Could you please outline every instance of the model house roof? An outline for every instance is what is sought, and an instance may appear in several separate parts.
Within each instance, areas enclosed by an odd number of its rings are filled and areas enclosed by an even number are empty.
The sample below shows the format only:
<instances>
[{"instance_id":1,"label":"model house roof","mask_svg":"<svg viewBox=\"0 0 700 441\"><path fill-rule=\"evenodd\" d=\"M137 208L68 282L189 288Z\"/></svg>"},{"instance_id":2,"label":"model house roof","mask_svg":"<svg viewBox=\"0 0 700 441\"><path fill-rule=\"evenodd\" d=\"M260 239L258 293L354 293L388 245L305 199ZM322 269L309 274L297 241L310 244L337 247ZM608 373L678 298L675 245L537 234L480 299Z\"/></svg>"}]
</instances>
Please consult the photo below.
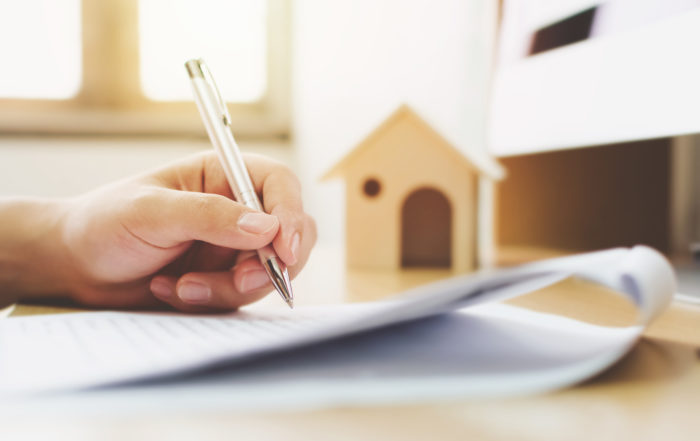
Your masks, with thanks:
<instances>
[{"instance_id":1,"label":"model house roof","mask_svg":"<svg viewBox=\"0 0 700 441\"><path fill-rule=\"evenodd\" d=\"M378 145L380 149L381 142L375 144L386 133L397 127L398 122L408 119L413 124L419 127L435 139L435 145L440 147L445 154L464 164L468 168L493 179L502 179L505 173L501 165L489 155L479 149L474 149L464 152L456 149L412 110L407 105L402 105L390 116L344 157L322 176L322 180L341 177L350 166L355 163L364 151Z\"/></svg>"}]
</instances>

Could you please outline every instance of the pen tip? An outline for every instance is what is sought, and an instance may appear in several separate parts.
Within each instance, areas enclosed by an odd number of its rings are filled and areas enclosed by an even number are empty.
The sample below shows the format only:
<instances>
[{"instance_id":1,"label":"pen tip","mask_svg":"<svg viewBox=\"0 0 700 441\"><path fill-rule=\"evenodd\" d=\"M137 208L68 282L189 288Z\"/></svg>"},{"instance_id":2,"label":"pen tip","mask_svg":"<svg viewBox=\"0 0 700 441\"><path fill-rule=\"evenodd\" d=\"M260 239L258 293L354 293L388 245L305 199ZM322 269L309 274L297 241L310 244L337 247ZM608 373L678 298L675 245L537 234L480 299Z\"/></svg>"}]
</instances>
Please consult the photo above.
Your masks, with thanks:
<instances>
[{"instance_id":1,"label":"pen tip","mask_svg":"<svg viewBox=\"0 0 700 441\"><path fill-rule=\"evenodd\" d=\"M291 284L287 270L285 266L279 263L276 257L272 257L266 261L265 267L275 288L290 308L293 308L293 296Z\"/></svg>"}]
</instances>

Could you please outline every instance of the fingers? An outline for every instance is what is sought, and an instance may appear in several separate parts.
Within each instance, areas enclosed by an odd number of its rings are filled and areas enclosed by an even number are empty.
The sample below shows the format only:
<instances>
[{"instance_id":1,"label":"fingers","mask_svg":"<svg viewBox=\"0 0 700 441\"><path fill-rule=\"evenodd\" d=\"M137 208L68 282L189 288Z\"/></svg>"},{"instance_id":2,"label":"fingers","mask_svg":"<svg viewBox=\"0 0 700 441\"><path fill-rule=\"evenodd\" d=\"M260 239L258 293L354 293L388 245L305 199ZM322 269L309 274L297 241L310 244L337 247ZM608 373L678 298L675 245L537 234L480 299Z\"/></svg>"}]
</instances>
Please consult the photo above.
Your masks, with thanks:
<instances>
[{"instance_id":1,"label":"fingers","mask_svg":"<svg viewBox=\"0 0 700 441\"><path fill-rule=\"evenodd\" d=\"M289 274L292 279L302 270L305 265L316 242L317 236L316 224L311 216L304 215L303 226L301 236L301 241L298 250L296 263L292 265L288 266Z\"/></svg>"},{"instance_id":2,"label":"fingers","mask_svg":"<svg viewBox=\"0 0 700 441\"><path fill-rule=\"evenodd\" d=\"M291 266L295 265L299 262L301 251L302 234L304 233L303 223L304 223L305 214L291 211L283 207L278 207L270 213L277 217L280 223L280 228L272 243L273 247L278 255L286 265Z\"/></svg>"},{"instance_id":3,"label":"fingers","mask_svg":"<svg viewBox=\"0 0 700 441\"><path fill-rule=\"evenodd\" d=\"M280 229L273 242L273 247L281 259L289 266L295 265L299 261L304 230L304 223L307 216L303 210L301 190L299 181L295 174L287 167L280 163L258 156L250 155L246 157L246 162L255 186L261 194L265 211L277 217L280 222Z\"/></svg>"},{"instance_id":4,"label":"fingers","mask_svg":"<svg viewBox=\"0 0 700 441\"><path fill-rule=\"evenodd\" d=\"M300 184L294 173L288 167L281 163L262 156L249 154L244 156L255 190L260 194L266 212L278 218L280 227L272 243L276 252L287 265L294 265L300 258L300 245L303 241L302 235L305 216L303 209ZM161 170L155 174L157 183L172 189L206 193L233 198L218 158L214 152L207 152L183 160Z\"/></svg>"},{"instance_id":5,"label":"fingers","mask_svg":"<svg viewBox=\"0 0 700 441\"><path fill-rule=\"evenodd\" d=\"M247 260L236 266L235 271L204 272L189 273L178 279L176 277L160 275L153 278L150 288L154 295L162 301L181 311L190 312L203 312L211 310L233 310L258 300L272 290L268 275L256 257Z\"/></svg>"},{"instance_id":6,"label":"fingers","mask_svg":"<svg viewBox=\"0 0 700 441\"><path fill-rule=\"evenodd\" d=\"M189 241L199 240L221 247L236 249L257 249L271 242L279 230L279 221L277 217L252 210L221 195L182 191L153 187L146 187L130 200L130 204L123 212L121 223L129 232L150 245L162 248L170 248Z\"/></svg>"},{"instance_id":7,"label":"fingers","mask_svg":"<svg viewBox=\"0 0 700 441\"><path fill-rule=\"evenodd\" d=\"M179 278L174 276L158 275L152 279L150 287L155 297L177 309L186 312L205 312L215 310L232 310L258 300L274 290L266 272L260 263L255 251L246 251L238 254L236 266L228 271L201 271L188 273ZM288 267L290 278L294 279L304 266L309 256L316 239L316 228L312 217L306 216L303 225L297 263Z\"/></svg>"},{"instance_id":8,"label":"fingers","mask_svg":"<svg viewBox=\"0 0 700 441\"><path fill-rule=\"evenodd\" d=\"M151 191L136 198L134 213L141 213L131 231L149 243L161 247L171 247L189 241L199 240L211 244L194 253L185 270L190 272L180 275L158 275L151 280L151 290L155 297L182 311L197 312L220 309L229 310L253 302L273 290L267 275L254 252L244 251L235 256L224 249L243 250L255 250L271 243L279 257L287 265L292 279L305 264L316 239L316 229L313 221L303 210L299 181L292 171L281 163L257 155L245 155L245 161L256 191L260 194L265 213L256 213L231 200L232 196L220 164L213 152L196 156L164 169L153 175ZM222 271L228 259L235 258L236 265L233 269ZM208 263L200 264L204 258Z\"/></svg>"}]
</instances>

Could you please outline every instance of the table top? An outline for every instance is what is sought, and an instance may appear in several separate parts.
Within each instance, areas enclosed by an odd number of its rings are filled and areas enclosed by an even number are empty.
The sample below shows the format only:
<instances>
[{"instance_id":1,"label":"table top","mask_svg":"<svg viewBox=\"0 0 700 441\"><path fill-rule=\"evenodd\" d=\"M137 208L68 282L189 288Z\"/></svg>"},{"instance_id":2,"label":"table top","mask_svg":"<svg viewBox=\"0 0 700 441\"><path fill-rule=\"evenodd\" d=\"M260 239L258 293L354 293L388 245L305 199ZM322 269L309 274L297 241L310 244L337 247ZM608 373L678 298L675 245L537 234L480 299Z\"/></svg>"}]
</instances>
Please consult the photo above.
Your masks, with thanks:
<instances>
[{"instance_id":1,"label":"table top","mask_svg":"<svg viewBox=\"0 0 700 441\"><path fill-rule=\"evenodd\" d=\"M580 385L546 395L501 399L478 399L404 406L365 406L277 412L225 412L121 417L42 419L40 424L27 418L0 419L0 432L21 434L25 438L105 439L146 438L156 436L168 439L228 439L233 436L260 440L297 439L319 439L350 440L365 439L402 440L413 439L544 440L699 439L700 429L700 307L676 302L645 332L645 337L617 364L602 374ZM314 254L308 268L295 283L297 293L312 293L301 303L327 303L371 300L449 275L445 270L422 270L396 272L352 270L345 267L335 251L321 247ZM633 320L635 309L621 297L603 288L578 280L568 280L510 302L516 305L606 325L623 325ZM71 310L47 305L18 305L12 315L22 315ZM277 301L271 296L264 301Z\"/></svg>"}]
</instances>

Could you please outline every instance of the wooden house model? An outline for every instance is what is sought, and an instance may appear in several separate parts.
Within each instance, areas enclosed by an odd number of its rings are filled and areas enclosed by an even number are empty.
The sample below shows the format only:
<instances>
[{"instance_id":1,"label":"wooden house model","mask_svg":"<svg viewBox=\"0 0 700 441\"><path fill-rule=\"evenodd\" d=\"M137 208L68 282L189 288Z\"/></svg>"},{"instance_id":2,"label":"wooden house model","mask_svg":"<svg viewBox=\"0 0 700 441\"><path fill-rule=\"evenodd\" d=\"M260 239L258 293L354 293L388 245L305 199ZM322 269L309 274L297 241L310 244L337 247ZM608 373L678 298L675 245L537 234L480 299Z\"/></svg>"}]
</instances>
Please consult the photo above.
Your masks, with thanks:
<instances>
[{"instance_id":1,"label":"wooden house model","mask_svg":"<svg viewBox=\"0 0 700 441\"><path fill-rule=\"evenodd\" d=\"M346 208L346 242L347 262L349 266L384 269L398 269L406 267L446 267L458 272L466 272L476 268L477 240L478 179L498 179L504 174L499 164L485 153L475 152L466 155L452 146L407 106L402 106L330 170L321 179L341 177L345 180Z\"/></svg>"}]
</instances>

